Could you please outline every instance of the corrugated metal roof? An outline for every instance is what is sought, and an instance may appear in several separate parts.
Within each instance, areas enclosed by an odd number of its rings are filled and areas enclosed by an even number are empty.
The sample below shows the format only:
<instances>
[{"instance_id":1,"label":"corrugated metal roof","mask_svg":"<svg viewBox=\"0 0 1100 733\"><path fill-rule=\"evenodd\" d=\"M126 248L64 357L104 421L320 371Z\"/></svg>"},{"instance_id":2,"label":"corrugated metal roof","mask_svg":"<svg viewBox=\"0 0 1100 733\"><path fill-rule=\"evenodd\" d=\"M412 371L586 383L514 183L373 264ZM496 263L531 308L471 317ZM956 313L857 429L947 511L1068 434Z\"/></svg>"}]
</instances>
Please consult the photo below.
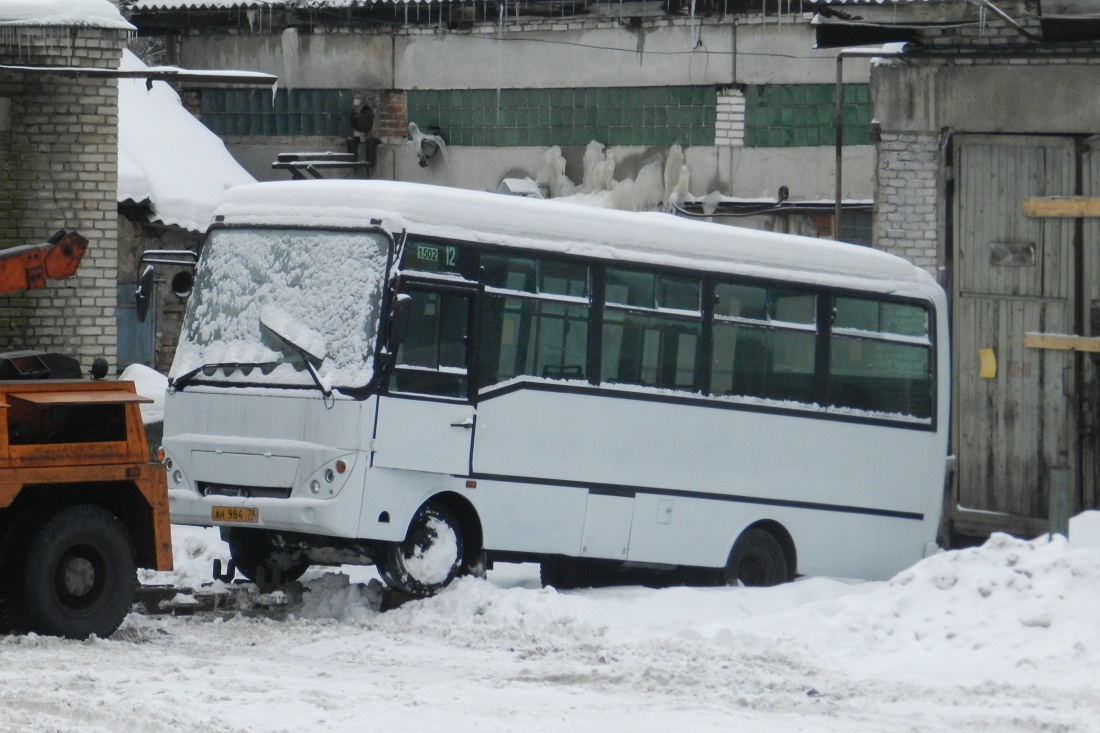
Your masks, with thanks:
<instances>
[{"instance_id":1,"label":"corrugated metal roof","mask_svg":"<svg viewBox=\"0 0 1100 733\"><path fill-rule=\"evenodd\" d=\"M918 2L928 2L932 3L949 2L958 2L958 0L805 0L812 5L871 5L896 4Z\"/></svg>"},{"instance_id":2,"label":"corrugated metal roof","mask_svg":"<svg viewBox=\"0 0 1100 733\"><path fill-rule=\"evenodd\" d=\"M958 2L958 0L805 0L813 6L885 6L888 4L895 6L904 2Z\"/></svg>"},{"instance_id":3,"label":"corrugated metal roof","mask_svg":"<svg viewBox=\"0 0 1100 733\"><path fill-rule=\"evenodd\" d=\"M327 8L345 8L375 5L380 3L427 2L434 0L134 0L123 5L123 10L127 12L169 10L247 10L288 7L293 8Z\"/></svg>"}]
</instances>

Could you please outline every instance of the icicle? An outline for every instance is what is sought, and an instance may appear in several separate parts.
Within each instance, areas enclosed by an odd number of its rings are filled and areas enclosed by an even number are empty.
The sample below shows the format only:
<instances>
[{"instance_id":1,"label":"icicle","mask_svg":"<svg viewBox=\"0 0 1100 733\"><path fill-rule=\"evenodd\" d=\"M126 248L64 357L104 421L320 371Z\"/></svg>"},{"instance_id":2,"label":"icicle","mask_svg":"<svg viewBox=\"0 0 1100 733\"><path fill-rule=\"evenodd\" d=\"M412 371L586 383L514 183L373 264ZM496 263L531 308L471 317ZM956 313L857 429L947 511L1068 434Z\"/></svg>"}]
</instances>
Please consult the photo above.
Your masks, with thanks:
<instances>
[{"instance_id":1,"label":"icicle","mask_svg":"<svg viewBox=\"0 0 1100 733\"><path fill-rule=\"evenodd\" d=\"M656 209L664 199L664 188L661 162L657 160L644 165L637 176L634 189L635 211L647 211Z\"/></svg>"},{"instance_id":2,"label":"icicle","mask_svg":"<svg viewBox=\"0 0 1100 733\"><path fill-rule=\"evenodd\" d=\"M552 146L542 153L539 166L536 176L536 182L540 188L545 188L551 198L570 195L576 192L577 186L565 174L566 163L559 146Z\"/></svg>"},{"instance_id":3,"label":"icicle","mask_svg":"<svg viewBox=\"0 0 1100 733\"><path fill-rule=\"evenodd\" d=\"M681 146L677 144L670 147L666 160L663 176L664 190L664 200L668 201L674 190L679 180L680 171L685 165L685 157Z\"/></svg>"},{"instance_id":4,"label":"icicle","mask_svg":"<svg viewBox=\"0 0 1100 733\"><path fill-rule=\"evenodd\" d=\"M583 170L582 185L586 192L594 192L600 190L599 184L602 179L602 174L597 172L597 169L605 158L604 153L604 145L594 140L588 143L582 161Z\"/></svg>"},{"instance_id":5,"label":"icicle","mask_svg":"<svg viewBox=\"0 0 1100 733\"><path fill-rule=\"evenodd\" d=\"M300 39L296 28L291 27L284 30L281 37L282 47L283 75L284 85L288 91L293 89L299 64L299 43Z\"/></svg>"}]
</instances>

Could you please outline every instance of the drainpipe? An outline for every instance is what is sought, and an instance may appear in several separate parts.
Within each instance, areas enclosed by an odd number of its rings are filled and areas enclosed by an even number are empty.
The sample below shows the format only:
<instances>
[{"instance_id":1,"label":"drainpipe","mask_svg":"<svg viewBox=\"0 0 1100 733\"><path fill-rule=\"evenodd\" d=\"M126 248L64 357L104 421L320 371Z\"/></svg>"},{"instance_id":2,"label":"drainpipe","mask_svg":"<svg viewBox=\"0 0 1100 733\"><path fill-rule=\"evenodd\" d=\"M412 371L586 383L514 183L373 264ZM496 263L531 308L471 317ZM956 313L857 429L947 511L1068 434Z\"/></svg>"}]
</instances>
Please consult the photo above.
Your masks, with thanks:
<instances>
[{"instance_id":1,"label":"drainpipe","mask_svg":"<svg viewBox=\"0 0 1100 733\"><path fill-rule=\"evenodd\" d=\"M842 181L843 166L842 161L843 135L843 59L848 58L878 58L900 55L901 45L896 50L855 48L841 50L836 57L836 76L834 96L835 160L835 178L834 187L835 201L832 234L835 241L841 241Z\"/></svg>"}]
</instances>

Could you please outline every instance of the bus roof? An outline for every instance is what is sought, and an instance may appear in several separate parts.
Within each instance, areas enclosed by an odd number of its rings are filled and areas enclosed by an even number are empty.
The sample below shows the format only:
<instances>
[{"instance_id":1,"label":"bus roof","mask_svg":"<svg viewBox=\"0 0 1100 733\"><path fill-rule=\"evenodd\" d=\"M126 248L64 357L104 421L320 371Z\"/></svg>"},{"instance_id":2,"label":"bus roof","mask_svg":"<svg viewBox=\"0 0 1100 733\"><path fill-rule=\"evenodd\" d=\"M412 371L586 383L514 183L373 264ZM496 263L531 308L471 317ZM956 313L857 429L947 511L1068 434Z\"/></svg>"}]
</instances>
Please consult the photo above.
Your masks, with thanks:
<instances>
[{"instance_id":1,"label":"bus roof","mask_svg":"<svg viewBox=\"0 0 1100 733\"><path fill-rule=\"evenodd\" d=\"M901 258L867 247L807 237L709 223L661 213L633 213L555 201L404 182L360 180L315 180L258 183L230 189L216 212L216 222L227 225L352 228L378 224L394 234L406 230L416 234L614 260L739 274L934 298L940 290L929 273Z\"/></svg>"}]
</instances>

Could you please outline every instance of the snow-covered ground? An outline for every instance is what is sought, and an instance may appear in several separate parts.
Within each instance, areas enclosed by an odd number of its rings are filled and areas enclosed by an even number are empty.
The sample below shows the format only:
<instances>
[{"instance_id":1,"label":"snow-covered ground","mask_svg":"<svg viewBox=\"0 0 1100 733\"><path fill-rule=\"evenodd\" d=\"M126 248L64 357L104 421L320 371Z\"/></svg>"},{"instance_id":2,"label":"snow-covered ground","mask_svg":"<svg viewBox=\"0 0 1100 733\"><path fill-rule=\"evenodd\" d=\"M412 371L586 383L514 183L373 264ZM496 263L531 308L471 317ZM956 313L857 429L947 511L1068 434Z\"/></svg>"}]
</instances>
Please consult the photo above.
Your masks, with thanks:
<instances>
[{"instance_id":1,"label":"snow-covered ground","mask_svg":"<svg viewBox=\"0 0 1100 733\"><path fill-rule=\"evenodd\" d=\"M997 535L981 548L938 554L885 583L854 583L812 578L771 589L624 587L564 592L540 588L533 565L499 565L486 580L463 579L438 596L385 612L371 611L370 568L314 568L303 578L310 590L284 614L227 613L186 617L131 615L110 640L69 641L42 637L0 637L0 730L24 733L189 731L538 731L760 731L771 732L1100 731L1100 514L1075 519L1070 543L1059 537L1028 542ZM211 559L228 555L215 530L174 526L176 571L143 580L197 585L209 579Z\"/></svg>"}]
</instances>

